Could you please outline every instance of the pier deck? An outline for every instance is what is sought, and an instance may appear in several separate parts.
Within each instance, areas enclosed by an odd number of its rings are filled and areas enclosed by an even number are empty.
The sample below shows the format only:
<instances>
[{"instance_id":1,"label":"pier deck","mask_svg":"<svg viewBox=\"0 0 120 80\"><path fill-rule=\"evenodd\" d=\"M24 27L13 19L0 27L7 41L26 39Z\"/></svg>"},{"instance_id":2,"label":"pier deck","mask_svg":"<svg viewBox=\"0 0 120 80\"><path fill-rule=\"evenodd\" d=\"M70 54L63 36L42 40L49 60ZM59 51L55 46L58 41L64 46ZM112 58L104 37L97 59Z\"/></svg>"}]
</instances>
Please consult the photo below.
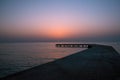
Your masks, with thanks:
<instances>
[{"instance_id":1,"label":"pier deck","mask_svg":"<svg viewBox=\"0 0 120 80\"><path fill-rule=\"evenodd\" d=\"M56 60L52 62L47 63L24 71L16 73L17 74L10 75L6 77L1 79L2 80L120 80L120 56L118 52L111 46L99 45L91 45L92 47L80 52L78 52L69 56L67 56L63 58Z\"/></svg>"}]
</instances>

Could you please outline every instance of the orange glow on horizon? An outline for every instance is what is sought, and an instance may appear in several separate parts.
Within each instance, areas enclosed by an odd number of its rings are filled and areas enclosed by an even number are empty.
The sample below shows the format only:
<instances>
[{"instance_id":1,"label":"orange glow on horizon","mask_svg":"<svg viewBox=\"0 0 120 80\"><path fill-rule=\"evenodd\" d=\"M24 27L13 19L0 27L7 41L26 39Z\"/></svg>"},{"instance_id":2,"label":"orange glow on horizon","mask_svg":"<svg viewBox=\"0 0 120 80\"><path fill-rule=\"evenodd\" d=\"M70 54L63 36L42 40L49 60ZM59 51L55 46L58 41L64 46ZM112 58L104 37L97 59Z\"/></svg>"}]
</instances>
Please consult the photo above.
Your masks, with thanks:
<instances>
[{"instance_id":1,"label":"orange glow on horizon","mask_svg":"<svg viewBox=\"0 0 120 80\"><path fill-rule=\"evenodd\" d=\"M49 31L48 36L56 39L67 38L68 37L70 33L68 29L64 27L56 27L49 29Z\"/></svg>"},{"instance_id":2,"label":"orange glow on horizon","mask_svg":"<svg viewBox=\"0 0 120 80\"><path fill-rule=\"evenodd\" d=\"M50 29L49 36L53 38L60 39L61 38L65 38L69 35L68 30L64 28L60 28L58 27L59 28Z\"/></svg>"}]
</instances>

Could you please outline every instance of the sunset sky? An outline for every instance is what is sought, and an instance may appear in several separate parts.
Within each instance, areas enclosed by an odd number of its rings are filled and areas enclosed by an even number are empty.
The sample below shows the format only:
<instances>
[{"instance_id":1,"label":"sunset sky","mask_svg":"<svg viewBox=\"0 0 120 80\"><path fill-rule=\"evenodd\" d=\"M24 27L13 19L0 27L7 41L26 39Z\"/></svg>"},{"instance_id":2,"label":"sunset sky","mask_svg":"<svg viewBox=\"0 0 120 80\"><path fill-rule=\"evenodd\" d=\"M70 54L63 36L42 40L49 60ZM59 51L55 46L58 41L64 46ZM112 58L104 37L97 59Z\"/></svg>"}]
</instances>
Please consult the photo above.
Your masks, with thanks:
<instances>
[{"instance_id":1,"label":"sunset sky","mask_svg":"<svg viewBox=\"0 0 120 80\"><path fill-rule=\"evenodd\" d=\"M7 41L25 41L23 40L32 41L36 41L49 40L47 41L54 40L82 40L87 39L88 41L91 40L98 40L96 39L103 40L107 40L120 41L120 37L119 39L120 33L120 0L0 0L0 42Z\"/></svg>"}]
</instances>

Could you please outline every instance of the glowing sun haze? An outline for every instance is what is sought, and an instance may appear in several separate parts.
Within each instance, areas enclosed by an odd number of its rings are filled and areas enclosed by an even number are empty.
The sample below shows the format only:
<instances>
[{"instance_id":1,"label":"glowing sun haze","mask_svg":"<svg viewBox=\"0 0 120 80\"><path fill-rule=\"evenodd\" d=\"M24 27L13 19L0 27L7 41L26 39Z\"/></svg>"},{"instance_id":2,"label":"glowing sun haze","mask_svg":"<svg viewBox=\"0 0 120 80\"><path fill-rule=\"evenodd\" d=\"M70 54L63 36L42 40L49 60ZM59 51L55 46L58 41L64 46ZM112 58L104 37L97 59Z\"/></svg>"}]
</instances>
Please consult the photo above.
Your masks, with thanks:
<instances>
[{"instance_id":1,"label":"glowing sun haze","mask_svg":"<svg viewBox=\"0 0 120 80\"><path fill-rule=\"evenodd\" d=\"M120 14L120 0L0 0L0 39L4 40L5 37L5 39L14 38L18 38L18 37L22 39L29 38L50 39L65 39L70 38L72 39L77 38L79 39L85 37L94 37L94 39L98 38L94 36L102 36L102 37L106 36L112 39L116 36L120 35Z\"/></svg>"}]
</instances>

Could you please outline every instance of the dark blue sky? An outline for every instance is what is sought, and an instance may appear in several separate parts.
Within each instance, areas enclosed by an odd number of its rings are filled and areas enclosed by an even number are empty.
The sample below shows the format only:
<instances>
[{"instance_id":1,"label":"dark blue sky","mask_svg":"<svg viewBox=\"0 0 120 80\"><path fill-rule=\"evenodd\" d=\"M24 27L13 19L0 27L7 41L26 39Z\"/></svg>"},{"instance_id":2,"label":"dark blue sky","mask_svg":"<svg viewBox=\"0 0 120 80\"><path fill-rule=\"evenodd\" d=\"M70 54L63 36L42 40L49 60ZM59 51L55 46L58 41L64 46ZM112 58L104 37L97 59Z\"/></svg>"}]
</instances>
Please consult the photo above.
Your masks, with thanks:
<instances>
[{"instance_id":1,"label":"dark blue sky","mask_svg":"<svg viewBox=\"0 0 120 80\"><path fill-rule=\"evenodd\" d=\"M108 40L119 41L120 39L119 37L120 33L120 0L0 0L0 40L3 41L21 41L28 40L26 41L52 40L62 40L60 39L78 40L87 39L88 41L91 40L101 40Z\"/></svg>"}]
</instances>

